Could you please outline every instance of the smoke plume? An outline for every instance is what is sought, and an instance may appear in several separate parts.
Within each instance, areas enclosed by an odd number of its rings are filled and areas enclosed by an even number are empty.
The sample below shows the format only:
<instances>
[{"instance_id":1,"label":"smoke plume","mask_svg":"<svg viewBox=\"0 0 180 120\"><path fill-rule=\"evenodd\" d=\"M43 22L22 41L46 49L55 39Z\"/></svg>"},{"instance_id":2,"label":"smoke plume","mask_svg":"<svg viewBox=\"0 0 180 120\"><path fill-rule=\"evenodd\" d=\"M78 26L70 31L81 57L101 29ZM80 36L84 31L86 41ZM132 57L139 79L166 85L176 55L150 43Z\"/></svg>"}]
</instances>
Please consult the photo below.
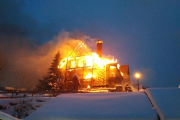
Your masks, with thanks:
<instances>
[{"instance_id":1,"label":"smoke plume","mask_svg":"<svg viewBox=\"0 0 180 120\"><path fill-rule=\"evenodd\" d=\"M48 69L51 65L51 61L52 62L55 55L58 51L61 53L61 57L63 58L67 57L78 44L82 41L86 43L92 43L88 45L91 47L95 46L96 42L95 44L96 39L92 39L88 36L84 34L78 35L78 33L62 31L56 36L54 36L54 39L48 42L41 45L34 44L30 39L22 37L17 37L13 36L9 37L2 37L0 46L8 57L8 64L6 74L2 83L1 84L5 86L14 86L14 83L16 83L16 87L26 87L23 85L21 86L20 83L26 83L28 82L31 86L31 88L37 84L38 78L42 78L48 71ZM26 76L25 79L21 77ZM25 80L27 79L28 81Z\"/></svg>"},{"instance_id":2,"label":"smoke plume","mask_svg":"<svg viewBox=\"0 0 180 120\"><path fill-rule=\"evenodd\" d=\"M91 48L95 48L95 43L96 39L92 39L84 33L77 30L71 32L67 32L63 30L58 34L56 31L49 26L53 26L50 22L49 25L42 25L38 24L36 20L22 8L26 5L24 1L10 0L12 1L0 1L0 17L1 15L0 24L0 51L4 52L7 59L6 72L3 81L0 82L0 86L26 87L33 88L37 84L38 78L42 78L48 72L48 68L50 67L54 57L59 50L62 58L66 57L78 44L80 41L84 41Z\"/></svg>"}]
</instances>

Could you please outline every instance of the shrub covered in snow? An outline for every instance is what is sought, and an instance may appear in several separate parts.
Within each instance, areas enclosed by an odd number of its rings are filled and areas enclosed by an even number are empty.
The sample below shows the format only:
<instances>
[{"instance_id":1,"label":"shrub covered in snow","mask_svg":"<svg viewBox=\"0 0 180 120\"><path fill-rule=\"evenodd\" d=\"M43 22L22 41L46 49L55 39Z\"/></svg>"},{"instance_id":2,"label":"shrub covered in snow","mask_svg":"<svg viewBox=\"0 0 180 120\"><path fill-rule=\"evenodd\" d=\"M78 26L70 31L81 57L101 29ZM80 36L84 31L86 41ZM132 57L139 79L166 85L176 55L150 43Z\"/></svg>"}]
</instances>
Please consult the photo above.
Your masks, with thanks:
<instances>
[{"instance_id":1,"label":"shrub covered in snow","mask_svg":"<svg viewBox=\"0 0 180 120\"><path fill-rule=\"evenodd\" d=\"M14 108L11 114L12 114L12 116L19 118L24 118L28 116L31 112L31 109L35 108L34 107L30 101L27 101L23 100L19 102Z\"/></svg>"},{"instance_id":2,"label":"shrub covered in snow","mask_svg":"<svg viewBox=\"0 0 180 120\"><path fill-rule=\"evenodd\" d=\"M0 105L0 110L2 110L6 109L6 107L2 105Z\"/></svg>"}]
</instances>

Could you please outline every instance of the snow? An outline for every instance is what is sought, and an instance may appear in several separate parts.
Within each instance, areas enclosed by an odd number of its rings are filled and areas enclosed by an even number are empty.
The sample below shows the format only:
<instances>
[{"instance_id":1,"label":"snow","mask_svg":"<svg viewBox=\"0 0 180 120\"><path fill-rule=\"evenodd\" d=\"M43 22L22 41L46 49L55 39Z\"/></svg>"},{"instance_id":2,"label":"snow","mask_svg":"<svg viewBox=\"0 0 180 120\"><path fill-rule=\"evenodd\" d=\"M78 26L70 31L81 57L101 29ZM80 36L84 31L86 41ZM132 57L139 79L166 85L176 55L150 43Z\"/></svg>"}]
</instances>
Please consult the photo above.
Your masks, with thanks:
<instances>
[{"instance_id":1,"label":"snow","mask_svg":"<svg viewBox=\"0 0 180 120\"><path fill-rule=\"evenodd\" d=\"M99 93L97 92L104 93L108 93L110 89L81 89L82 90L78 90L78 92L83 93ZM113 89L110 90L117 90L115 88Z\"/></svg>"},{"instance_id":2,"label":"snow","mask_svg":"<svg viewBox=\"0 0 180 120\"><path fill-rule=\"evenodd\" d=\"M19 119L11 116L11 115L4 113L0 111L0 120L19 120Z\"/></svg>"},{"instance_id":3,"label":"snow","mask_svg":"<svg viewBox=\"0 0 180 120\"><path fill-rule=\"evenodd\" d=\"M14 112L14 107L17 107L21 104L17 104L23 101L29 101L30 105L31 103L33 107L33 109L31 109L28 111L27 111L29 115L37 109L38 109L51 99L53 98L51 97L22 97L24 98L9 99L0 99L0 106L5 107L3 108L7 108L3 110L0 110L0 119L2 118L6 119L4 118L8 119L9 115L10 117ZM11 107L10 103L17 103L16 105L12 105ZM11 118L11 117L9 118L10 120ZM14 118L13 116L12 118Z\"/></svg>"},{"instance_id":4,"label":"snow","mask_svg":"<svg viewBox=\"0 0 180 120\"><path fill-rule=\"evenodd\" d=\"M155 108L161 119L162 120L170 120L174 119L175 120L180 119L180 89L178 88L153 88L149 89L145 90L145 91L153 104Z\"/></svg>"},{"instance_id":5,"label":"snow","mask_svg":"<svg viewBox=\"0 0 180 120\"><path fill-rule=\"evenodd\" d=\"M24 119L27 120L47 120L51 119L56 120L56 119L67 120L82 119L80 120L95 119L103 120L116 119L120 120L127 119L125 120L132 119L134 120L139 119L137 120L142 119L151 120L158 119L157 116L155 109L152 106L148 98L145 94L144 92L132 92L128 93L85 93L67 94L63 94L51 99L50 101L45 104L36 111L26 118Z\"/></svg>"},{"instance_id":6,"label":"snow","mask_svg":"<svg viewBox=\"0 0 180 120\"><path fill-rule=\"evenodd\" d=\"M0 97L11 97L12 95L12 93L2 93L1 92Z\"/></svg>"},{"instance_id":7,"label":"snow","mask_svg":"<svg viewBox=\"0 0 180 120\"><path fill-rule=\"evenodd\" d=\"M131 119L135 120L137 119L148 120L158 119L157 113L161 120L180 119L180 88L149 88L144 91L138 92L115 92L111 93L103 90L98 93L80 93L62 94L54 98L52 97L41 97L46 95L40 94L36 94L40 97L28 97L13 99L0 99L0 106L3 106L9 109L1 110L0 113L0 119L19 120L11 116L12 111L11 111L14 106L10 106L9 102L10 103L16 103L22 100L28 100L32 99L32 105L38 110L31 110L29 116L24 119L27 120L37 120L41 119L45 120L54 119L68 120L81 119L81 120L88 119L96 119L101 120L116 119L120 120L127 119L125 120ZM4 96L8 96L5 93Z\"/></svg>"}]
</instances>

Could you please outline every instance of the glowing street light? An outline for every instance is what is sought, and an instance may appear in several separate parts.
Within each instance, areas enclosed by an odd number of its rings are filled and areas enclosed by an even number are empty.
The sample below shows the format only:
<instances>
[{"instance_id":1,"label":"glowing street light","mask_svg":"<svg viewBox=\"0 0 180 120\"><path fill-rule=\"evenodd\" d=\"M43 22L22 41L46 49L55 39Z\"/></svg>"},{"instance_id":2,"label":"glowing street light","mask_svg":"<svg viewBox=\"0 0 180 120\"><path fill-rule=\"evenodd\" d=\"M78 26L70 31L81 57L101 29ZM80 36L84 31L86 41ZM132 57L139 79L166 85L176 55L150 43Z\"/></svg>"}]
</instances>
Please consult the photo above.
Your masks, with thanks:
<instances>
[{"instance_id":1,"label":"glowing street light","mask_svg":"<svg viewBox=\"0 0 180 120\"><path fill-rule=\"evenodd\" d=\"M137 80L138 84L138 92L139 90L139 82L140 74L138 73L136 73L135 76Z\"/></svg>"}]
</instances>

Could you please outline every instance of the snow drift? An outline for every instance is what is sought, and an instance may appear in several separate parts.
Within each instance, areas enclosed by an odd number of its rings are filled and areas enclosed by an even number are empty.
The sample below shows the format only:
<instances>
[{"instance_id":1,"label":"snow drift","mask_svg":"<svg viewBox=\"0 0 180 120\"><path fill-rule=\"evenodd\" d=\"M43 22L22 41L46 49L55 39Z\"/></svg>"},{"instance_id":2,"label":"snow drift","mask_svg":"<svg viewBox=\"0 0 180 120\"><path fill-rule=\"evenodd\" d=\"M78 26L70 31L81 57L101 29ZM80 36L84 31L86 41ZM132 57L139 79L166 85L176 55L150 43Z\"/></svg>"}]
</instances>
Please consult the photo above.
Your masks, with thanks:
<instances>
[{"instance_id":1,"label":"snow drift","mask_svg":"<svg viewBox=\"0 0 180 120\"><path fill-rule=\"evenodd\" d=\"M101 120L107 119L105 120L114 119L134 119L132 120L139 119L137 120L144 119L148 120L158 119L157 116L156 112L153 108L148 98L145 94L144 92L135 92L131 93L98 93L66 94L60 95L55 98L52 99L36 111L26 118L24 119L27 120L41 120L39 119L47 120L51 119L55 120L56 119L67 120L82 119L80 120L95 119L103 119Z\"/></svg>"}]
</instances>

